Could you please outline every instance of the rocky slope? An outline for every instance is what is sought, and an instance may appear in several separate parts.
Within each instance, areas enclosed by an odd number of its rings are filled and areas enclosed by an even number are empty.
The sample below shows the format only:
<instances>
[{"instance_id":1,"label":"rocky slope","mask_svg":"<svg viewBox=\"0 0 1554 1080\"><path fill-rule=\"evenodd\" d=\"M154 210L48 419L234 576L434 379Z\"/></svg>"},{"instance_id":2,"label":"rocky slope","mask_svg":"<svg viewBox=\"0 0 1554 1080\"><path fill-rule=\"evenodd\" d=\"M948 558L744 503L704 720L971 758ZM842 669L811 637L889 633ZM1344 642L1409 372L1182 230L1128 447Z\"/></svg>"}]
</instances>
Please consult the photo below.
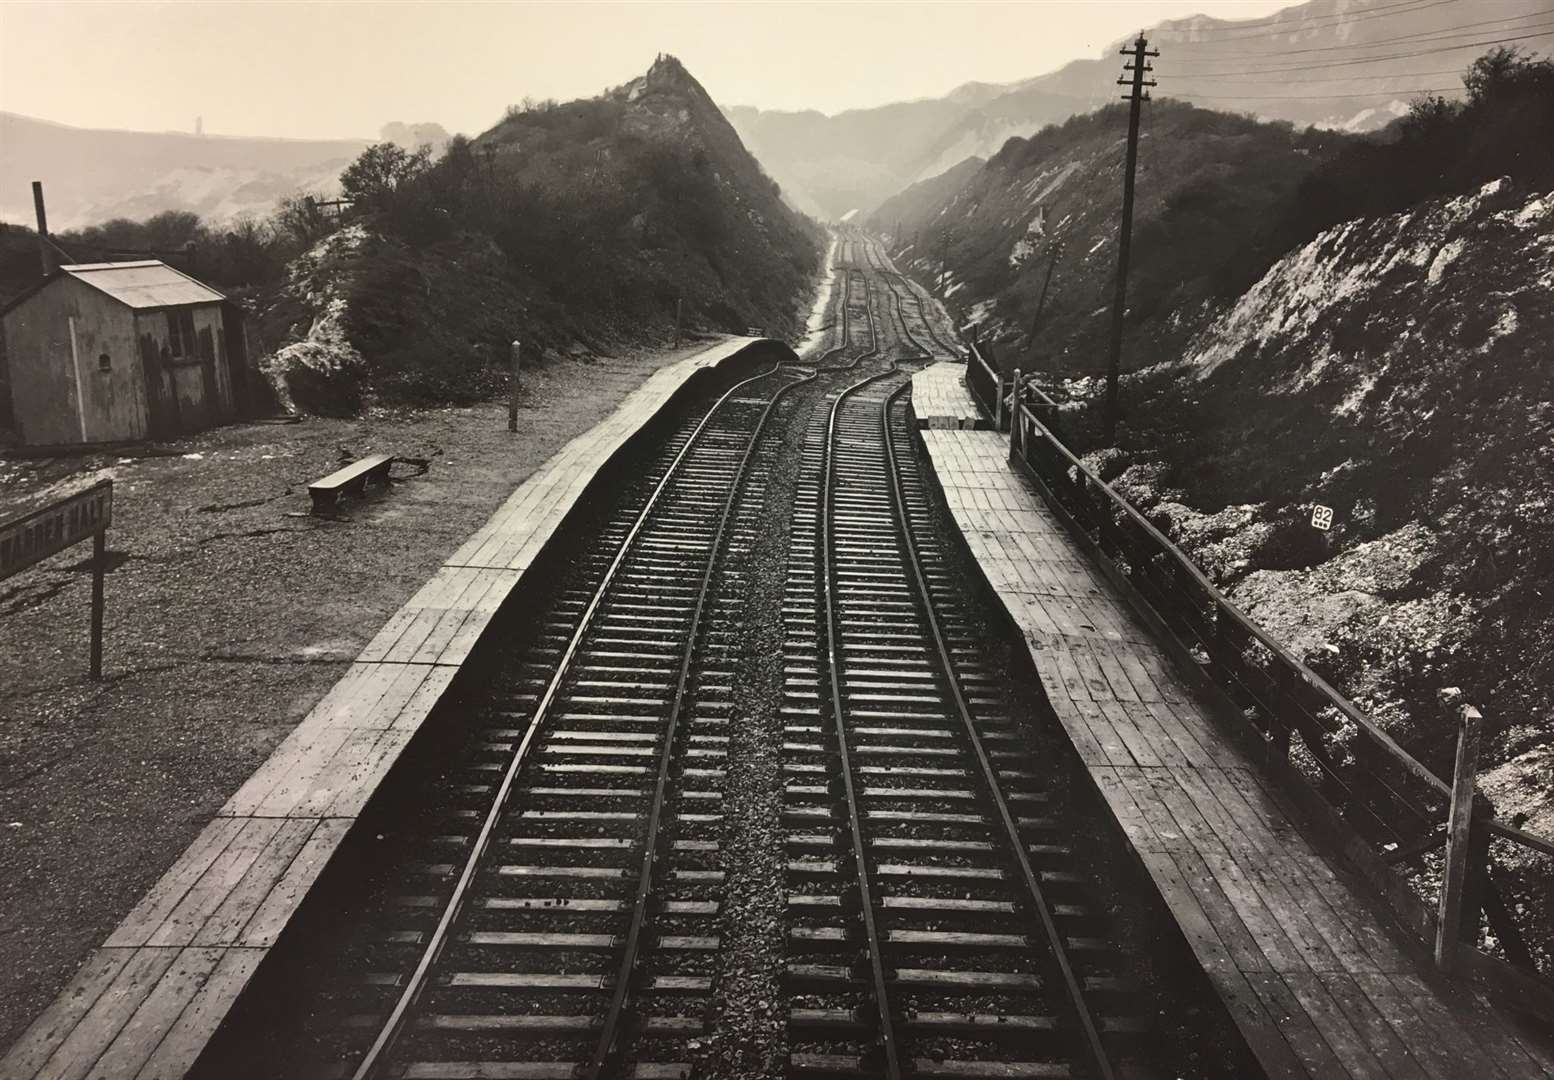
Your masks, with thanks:
<instances>
[{"instance_id":1,"label":"rocky slope","mask_svg":"<svg viewBox=\"0 0 1554 1080\"><path fill-rule=\"evenodd\" d=\"M1436 698L1441 688L1460 687L1491 724L1480 780L1502 818L1554 837L1554 580L1554 356L1554 191L1531 191L1501 179L1461 197L1434 200L1401 214L1344 223L1289 254L1191 340L1183 356L1124 381L1131 410L1123 448L1095 455L1118 488L1181 541L1245 610L1350 696L1419 756L1448 776L1455 728ZM1333 531L1321 534L1306 523L1314 503L1335 509ZM1519 889L1554 875L1523 858ZM1554 912L1536 935L1554 943Z\"/></svg>"},{"instance_id":2,"label":"rocky slope","mask_svg":"<svg viewBox=\"0 0 1554 1080\"><path fill-rule=\"evenodd\" d=\"M1200 15L1159 23L1143 31L1162 56L1154 61L1158 100L1171 98L1218 110L1355 132L1377 130L1402 114L1419 89L1457 86L1454 75L1489 42L1548 27L1549 0L1501 0L1481 10L1470 5L1389 0L1309 0L1256 20L1226 20ZM772 112L743 106L727 113L747 144L799 203L835 219L853 208L866 213L894 193L973 156L992 158L1011 136L1024 136L1114 100L1122 64L1117 42L1106 47L1099 58L1074 61L1055 71L1010 84L969 83L942 97L835 114Z\"/></svg>"},{"instance_id":3,"label":"rocky slope","mask_svg":"<svg viewBox=\"0 0 1554 1080\"><path fill-rule=\"evenodd\" d=\"M1128 112L1121 103L1065 122L1027 139L1014 139L980 168L967 164L908 189L882 204L866 221L878 231L896 235L896 262L926 282L934 280L944 259L947 300L1015 365L1070 374L1099 370L1105 364L1108 300L1115 266ZM1348 139L1344 136L1204 110L1172 101L1151 104L1142 126L1130 296L1130 329L1126 367L1143 366L1179 351L1210 301L1236 294L1277 256L1258 237L1265 221L1279 214L1300 181ZM1039 305L1043 314L1038 332L1031 334Z\"/></svg>"},{"instance_id":4,"label":"rocky slope","mask_svg":"<svg viewBox=\"0 0 1554 1080\"><path fill-rule=\"evenodd\" d=\"M348 413L369 402L458 401L480 396L505 380L509 341L520 338L535 357L562 358L670 336L679 305L687 328L742 332L753 325L779 337L801 330L801 302L819 265L821 232L791 209L700 85L676 59L664 55L645 75L596 98L517 111L472 141L455 140L441 160L358 207L355 221L294 264L289 282L264 314L271 373L298 407Z\"/></svg>"}]
</instances>

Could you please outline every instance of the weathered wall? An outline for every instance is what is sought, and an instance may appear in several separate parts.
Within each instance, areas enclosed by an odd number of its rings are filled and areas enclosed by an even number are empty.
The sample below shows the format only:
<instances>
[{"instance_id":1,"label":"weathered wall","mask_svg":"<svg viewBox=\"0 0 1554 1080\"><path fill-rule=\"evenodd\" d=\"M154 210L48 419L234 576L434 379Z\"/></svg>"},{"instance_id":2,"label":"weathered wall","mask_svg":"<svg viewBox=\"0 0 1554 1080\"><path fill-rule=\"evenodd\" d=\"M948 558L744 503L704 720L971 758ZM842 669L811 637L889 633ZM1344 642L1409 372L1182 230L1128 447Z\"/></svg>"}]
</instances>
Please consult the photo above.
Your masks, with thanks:
<instances>
[{"instance_id":1,"label":"weathered wall","mask_svg":"<svg viewBox=\"0 0 1554 1080\"><path fill-rule=\"evenodd\" d=\"M169 437L183 431L198 430L221 422L234 416L232 387L227 363L221 305L207 304L192 309L194 341L174 343L167 310L140 311L134 319L138 350L145 368L148 391L155 390L150 403L150 424L152 437Z\"/></svg>"},{"instance_id":2,"label":"weathered wall","mask_svg":"<svg viewBox=\"0 0 1554 1080\"><path fill-rule=\"evenodd\" d=\"M130 310L93 289L65 275L5 315L5 331L15 420L23 445L47 445L140 439L146 436L144 392L134 332L134 319ZM84 410L77 411L77 374ZM75 333L74 353L71 338L72 320ZM106 371L99 359L108 356Z\"/></svg>"}]
</instances>

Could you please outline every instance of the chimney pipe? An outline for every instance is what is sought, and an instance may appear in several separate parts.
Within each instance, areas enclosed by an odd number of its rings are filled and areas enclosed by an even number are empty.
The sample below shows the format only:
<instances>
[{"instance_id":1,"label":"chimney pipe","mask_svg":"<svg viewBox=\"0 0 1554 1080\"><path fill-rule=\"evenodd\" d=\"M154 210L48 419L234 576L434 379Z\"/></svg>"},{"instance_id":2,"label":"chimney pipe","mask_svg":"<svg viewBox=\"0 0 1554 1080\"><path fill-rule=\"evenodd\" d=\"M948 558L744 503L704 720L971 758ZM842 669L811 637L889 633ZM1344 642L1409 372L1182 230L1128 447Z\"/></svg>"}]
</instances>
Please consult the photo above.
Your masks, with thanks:
<instances>
[{"instance_id":1,"label":"chimney pipe","mask_svg":"<svg viewBox=\"0 0 1554 1080\"><path fill-rule=\"evenodd\" d=\"M46 278L52 274L55 268L55 255L49 239L42 183L38 181L32 181L32 188L35 207L42 274Z\"/></svg>"}]
</instances>

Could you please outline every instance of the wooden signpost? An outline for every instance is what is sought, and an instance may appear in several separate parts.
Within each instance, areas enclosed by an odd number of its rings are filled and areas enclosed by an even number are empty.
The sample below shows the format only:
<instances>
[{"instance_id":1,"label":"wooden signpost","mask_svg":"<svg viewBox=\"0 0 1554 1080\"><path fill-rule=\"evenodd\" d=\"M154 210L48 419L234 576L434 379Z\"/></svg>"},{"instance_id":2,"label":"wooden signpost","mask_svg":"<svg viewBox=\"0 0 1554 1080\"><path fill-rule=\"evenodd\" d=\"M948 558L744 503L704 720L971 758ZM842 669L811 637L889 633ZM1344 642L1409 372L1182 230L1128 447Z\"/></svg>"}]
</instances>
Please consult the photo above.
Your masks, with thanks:
<instances>
[{"instance_id":1,"label":"wooden signpost","mask_svg":"<svg viewBox=\"0 0 1554 1080\"><path fill-rule=\"evenodd\" d=\"M510 347L511 372L508 421L508 431L515 432L519 429L517 424L521 386L521 345L519 340L514 340Z\"/></svg>"},{"instance_id":2,"label":"wooden signpost","mask_svg":"<svg viewBox=\"0 0 1554 1080\"><path fill-rule=\"evenodd\" d=\"M93 566L90 673L93 680L102 678L102 646L106 528L111 524L112 480L105 480L49 506L0 523L0 581L5 579L89 537L93 539Z\"/></svg>"}]
</instances>

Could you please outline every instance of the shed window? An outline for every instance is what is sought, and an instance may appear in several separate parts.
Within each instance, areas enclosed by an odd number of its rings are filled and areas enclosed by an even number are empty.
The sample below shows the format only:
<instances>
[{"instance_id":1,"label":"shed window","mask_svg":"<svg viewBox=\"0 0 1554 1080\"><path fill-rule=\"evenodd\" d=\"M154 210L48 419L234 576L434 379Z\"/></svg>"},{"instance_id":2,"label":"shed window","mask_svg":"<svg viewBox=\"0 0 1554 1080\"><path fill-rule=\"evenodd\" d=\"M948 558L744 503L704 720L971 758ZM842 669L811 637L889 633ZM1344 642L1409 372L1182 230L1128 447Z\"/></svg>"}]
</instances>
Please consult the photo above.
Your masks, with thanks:
<instances>
[{"instance_id":1,"label":"shed window","mask_svg":"<svg viewBox=\"0 0 1554 1080\"><path fill-rule=\"evenodd\" d=\"M99 370L103 372L107 372L111 370L111 359L109 353L103 352L98 356Z\"/></svg>"},{"instance_id":2,"label":"shed window","mask_svg":"<svg viewBox=\"0 0 1554 1080\"><path fill-rule=\"evenodd\" d=\"M188 308L169 309L166 314L168 323L168 340L170 355L175 358L187 356L192 357L196 355L195 331L192 309Z\"/></svg>"}]
</instances>

